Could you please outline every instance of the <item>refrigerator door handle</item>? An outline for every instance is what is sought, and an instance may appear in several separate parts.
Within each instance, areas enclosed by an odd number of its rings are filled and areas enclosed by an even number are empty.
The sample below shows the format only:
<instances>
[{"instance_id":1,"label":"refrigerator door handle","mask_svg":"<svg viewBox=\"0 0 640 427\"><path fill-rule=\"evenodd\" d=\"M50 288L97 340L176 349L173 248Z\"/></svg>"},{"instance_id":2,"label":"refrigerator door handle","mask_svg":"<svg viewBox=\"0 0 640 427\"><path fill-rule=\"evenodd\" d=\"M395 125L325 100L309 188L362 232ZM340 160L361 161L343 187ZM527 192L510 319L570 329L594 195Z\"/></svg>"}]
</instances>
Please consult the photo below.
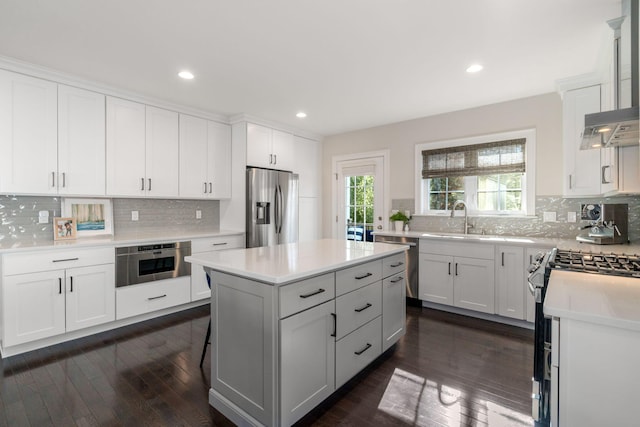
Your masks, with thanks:
<instances>
[{"instance_id":1,"label":"refrigerator door handle","mask_svg":"<svg viewBox=\"0 0 640 427\"><path fill-rule=\"evenodd\" d=\"M278 230L280 218L279 203L278 204L279 198L279 189L277 185L276 185L275 189L274 200L274 223L275 233L278 234Z\"/></svg>"},{"instance_id":2,"label":"refrigerator door handle","mask_svg":"<svg viewBox=\"0 0 640 427\"><path fill-rule=\"evenodd\" d=\"M277 210L277 214L276 221L277 219L276 228L276 233L279 234L282 232L282 224L283 220L282 216L283 212L283 200L282 189L280 185L277 185L277 198L276 202Z\"/></svg>"}]
</instances>

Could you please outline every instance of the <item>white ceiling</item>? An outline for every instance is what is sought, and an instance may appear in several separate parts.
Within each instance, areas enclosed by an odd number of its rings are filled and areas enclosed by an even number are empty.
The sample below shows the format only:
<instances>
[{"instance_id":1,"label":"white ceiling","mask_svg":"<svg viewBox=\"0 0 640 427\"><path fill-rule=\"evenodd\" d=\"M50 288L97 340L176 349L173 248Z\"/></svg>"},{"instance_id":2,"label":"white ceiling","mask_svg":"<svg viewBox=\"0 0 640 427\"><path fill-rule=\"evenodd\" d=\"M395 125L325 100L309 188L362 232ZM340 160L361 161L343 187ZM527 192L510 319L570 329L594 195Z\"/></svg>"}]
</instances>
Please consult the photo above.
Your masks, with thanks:
<instances>
[{"instance_id":1,"label":"white ceiling","mask_svg":"<svg viewBox=\"0 0 640 427\"><path fill-rule=\"evenodd\" d=\"M555 91L555 80L595 71L598 53L605 49L610 32L605 21L620 15L620 0L218 0L0 0L0 54L168 101L226 115L244 113L323 135L333 134ZM473 62L483 63L484 71L470 76L464 70ZM197 79L183 82L176 73L189 68ZM306 119L296 119L295 114L302 109L309 114Z\"/></svg>"}]
</instances>

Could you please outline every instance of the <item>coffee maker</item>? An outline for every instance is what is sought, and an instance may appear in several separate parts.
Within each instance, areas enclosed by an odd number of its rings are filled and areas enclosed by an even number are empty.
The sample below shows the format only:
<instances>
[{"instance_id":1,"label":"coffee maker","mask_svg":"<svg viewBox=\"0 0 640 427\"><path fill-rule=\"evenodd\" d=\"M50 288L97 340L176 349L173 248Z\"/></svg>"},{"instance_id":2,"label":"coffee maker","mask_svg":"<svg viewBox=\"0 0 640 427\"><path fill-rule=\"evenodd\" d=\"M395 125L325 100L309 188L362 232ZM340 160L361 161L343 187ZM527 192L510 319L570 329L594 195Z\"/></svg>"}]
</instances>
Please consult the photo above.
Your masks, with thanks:
<instances>
[{"instance_id":1,"label":"coffee maker","mask_svg":"<svg viewBox=\"0 0 640 427\"><path fill-rule=\"evenodd\" d=\"M628 243L628 204L581 204L581 220L590 222L590 224L582 228L589 230L578 235L575 239L580 242L603 245L610 244L623 244Z\"/></svg>"}]
</instances>

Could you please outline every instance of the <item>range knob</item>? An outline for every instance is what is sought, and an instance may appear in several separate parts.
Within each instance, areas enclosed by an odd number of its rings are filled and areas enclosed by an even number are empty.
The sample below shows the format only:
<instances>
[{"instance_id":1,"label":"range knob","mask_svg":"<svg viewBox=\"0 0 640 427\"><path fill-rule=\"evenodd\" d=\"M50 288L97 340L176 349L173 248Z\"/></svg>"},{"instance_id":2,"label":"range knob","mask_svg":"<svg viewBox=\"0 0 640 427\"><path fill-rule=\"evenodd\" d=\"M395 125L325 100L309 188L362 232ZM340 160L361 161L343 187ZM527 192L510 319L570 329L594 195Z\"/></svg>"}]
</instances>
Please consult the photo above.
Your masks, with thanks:
<instances>
[{"instance_id":1,"label":"range knob","mask_svg":"<svg viewBox=\"0 0 640 427\"><path fill-rule=\"evenodd\" d=\"M540 262L542 261L545 255L545 253L544 252L540 252L535 255L535 261L539 263Z\"/></svg>"}]
</instances>

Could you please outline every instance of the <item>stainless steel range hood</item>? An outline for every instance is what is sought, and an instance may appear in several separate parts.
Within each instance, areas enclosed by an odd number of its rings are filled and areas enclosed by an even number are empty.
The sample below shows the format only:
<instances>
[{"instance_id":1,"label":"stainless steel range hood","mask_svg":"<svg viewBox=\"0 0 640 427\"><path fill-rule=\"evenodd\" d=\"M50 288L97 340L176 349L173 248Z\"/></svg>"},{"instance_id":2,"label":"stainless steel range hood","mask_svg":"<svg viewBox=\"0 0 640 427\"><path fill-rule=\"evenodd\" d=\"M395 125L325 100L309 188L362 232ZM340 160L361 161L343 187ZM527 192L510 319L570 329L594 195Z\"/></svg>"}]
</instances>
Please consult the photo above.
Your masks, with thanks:
<instances>
[{"instance_id":1,"label":"stainless steel range hood","mask_svg":"<svg viewBox=\"0 0 640 427\"><path fill-rule=\"evenodd\" d=\"M631 0L629 4L630 14L607 22L614 31L614 81L613 88L616 110L590 114L585 115L585 127L583 131L581 149L590 149L608 147L639 145L640 141L640 112L638 100L639 95L638 76L638 0ZM622 72L620 62L621 54L620 50L621 42L621 25L625 19L630 19L630 41L626 43L630 46L631 72L631 108L620 108L621 92L621 76Z\"/></svg>"}]
</instances>

